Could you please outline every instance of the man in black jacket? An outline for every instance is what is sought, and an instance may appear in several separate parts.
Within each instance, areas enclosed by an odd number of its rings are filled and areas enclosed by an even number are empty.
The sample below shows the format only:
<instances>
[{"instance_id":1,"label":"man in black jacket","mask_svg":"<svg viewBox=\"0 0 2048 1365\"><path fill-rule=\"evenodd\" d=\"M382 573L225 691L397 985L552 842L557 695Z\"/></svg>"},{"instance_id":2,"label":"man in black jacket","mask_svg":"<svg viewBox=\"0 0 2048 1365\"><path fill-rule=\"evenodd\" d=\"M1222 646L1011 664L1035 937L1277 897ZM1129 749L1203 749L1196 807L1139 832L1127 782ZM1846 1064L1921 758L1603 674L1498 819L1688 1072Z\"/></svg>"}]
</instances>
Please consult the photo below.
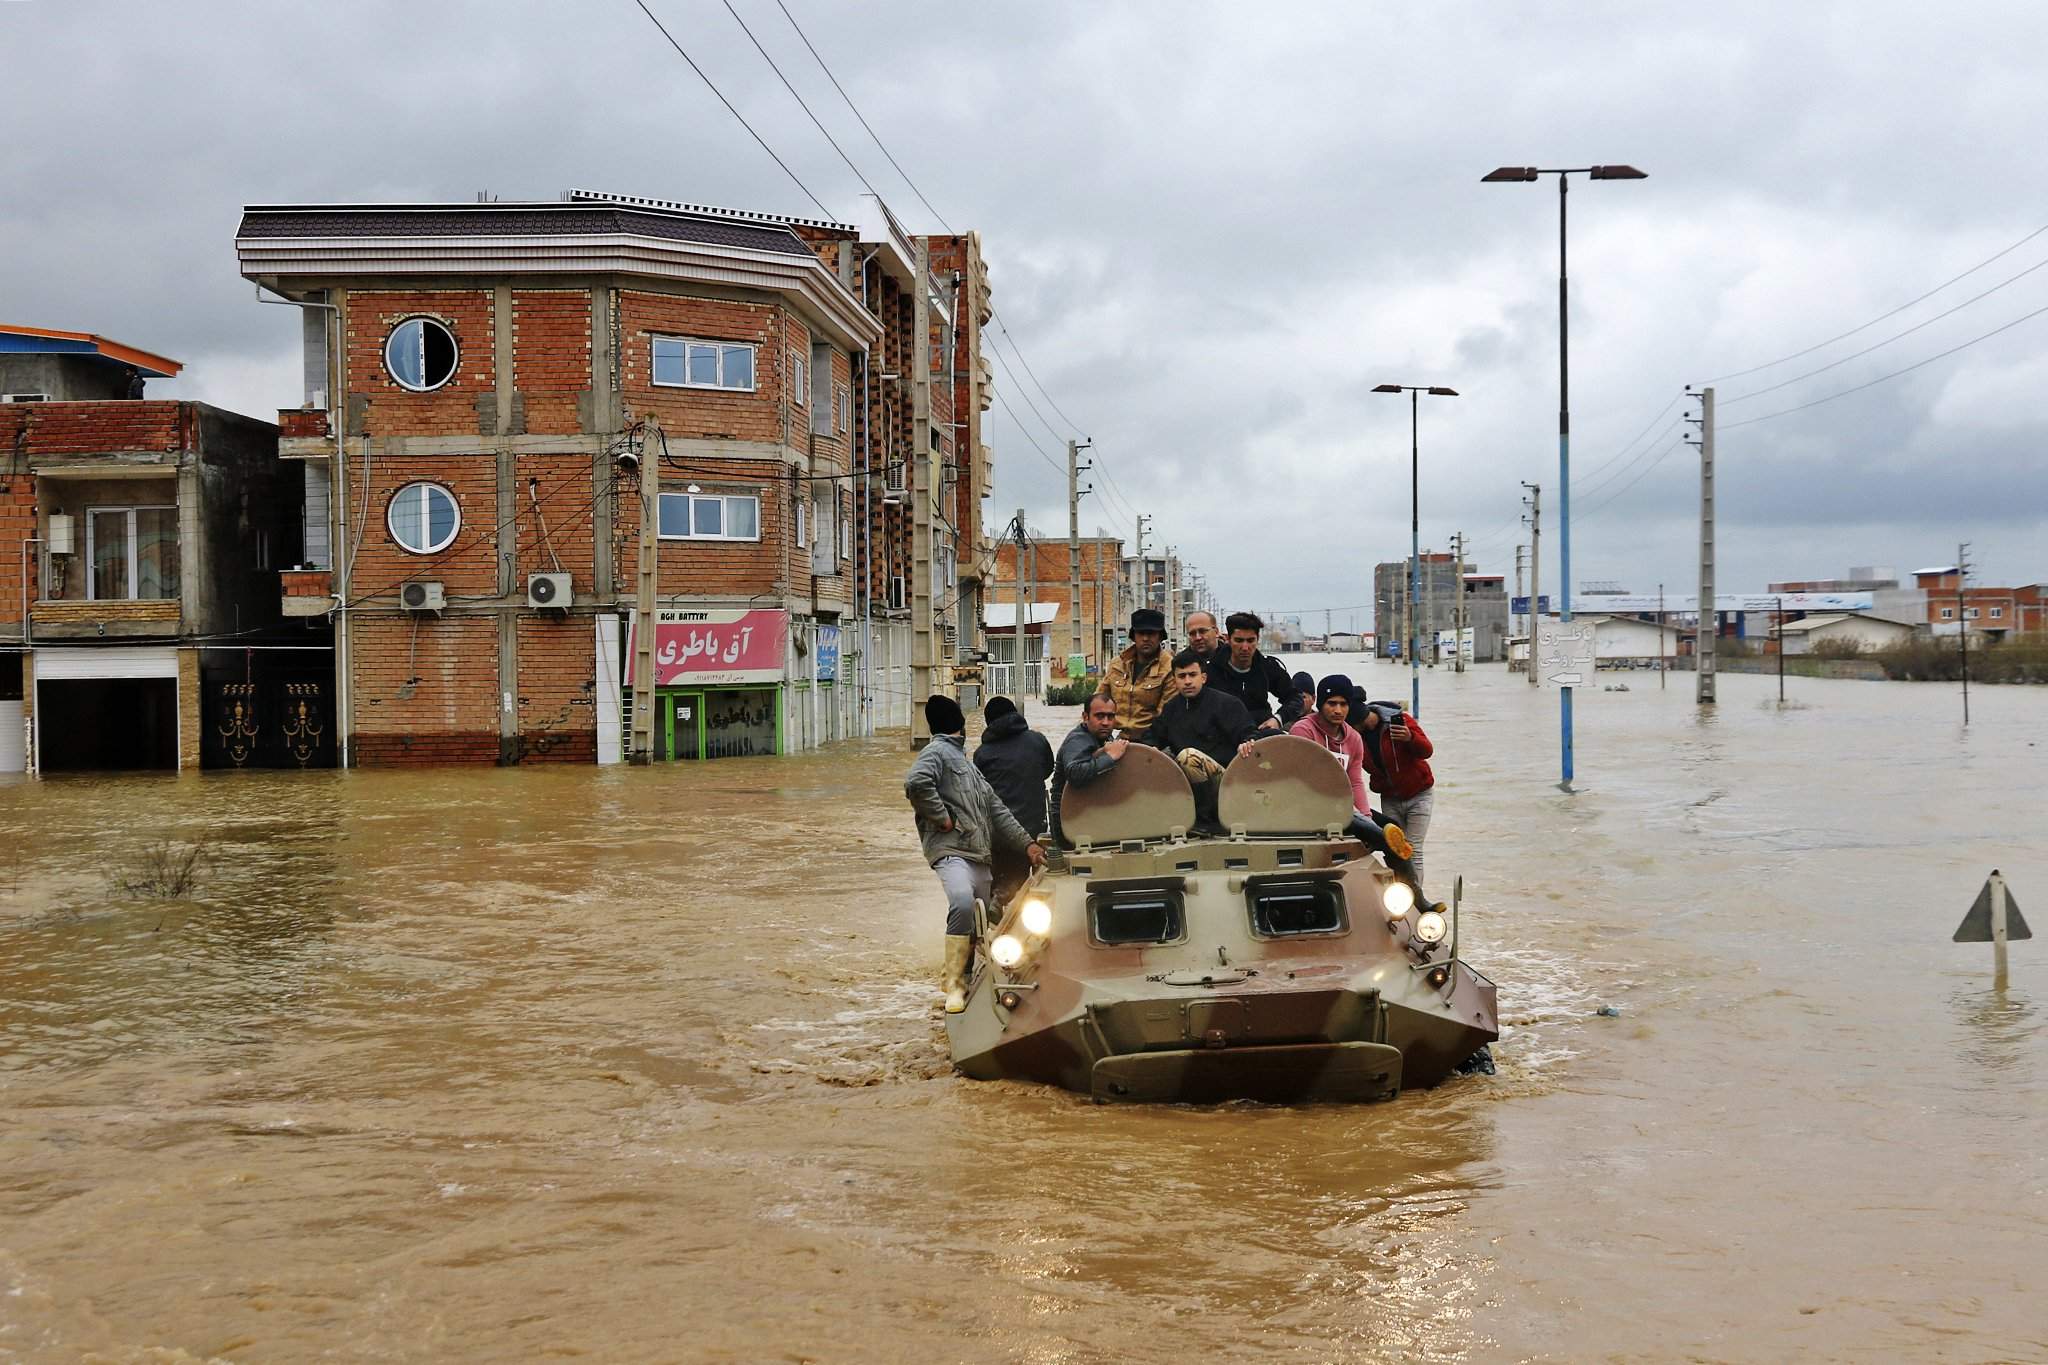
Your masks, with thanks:
<instances>
[{"instance_id":1,"label":"man in black jacket","mask_svg":"<svg viewBox=\"0 0 2048 1365\"><path fill-rule=\"evenodd\" d=\"M1241 702L1224 692L1206 687L1208 675L1201 656L1189 648L1174 656L1174 680L1179 693L1167 702L1152 726L1146 741L1176 758L1194 791L1197 818L1194 832L1216 834L1224 832L1217 817L1217 800L1221 777L1231 760L1247 750L1259 732Z\"/></svg>"},{"instance_id":2,"label":"man in black jacket","mask_svg":"<svg viewBox=\"0 0 2048 1365\"><path fill-rule=\"evenodd\" d=\"M971 760L1019 824L1035 839L1045 834L1047 817L1046 784L1054 769L1054 756L1048 739L1029 727L1023 715L1010 699L999 696L990 699L984 709L985 729ZM1029 876L1030 866L1015 850L996 850L991 862L993 906L1002 907Z\"/></svg>"},{"instance_id":3,"label":"man in black jacket","mask_svg":"<svg viewBox=\"0 0 2048 1365\"><path fill-rule=\"evenodd\" d=\"M1300 709L1297 688L1281 663L1257 650L1264 622L1251 612L1236 612L1227 617L1228 649L1217 651L1208 662L1208 687L1230 694L1241 701L1257 728L1274 733L1282 732L1304 714Z\"/></svg>"},{"instance_id":4,"label":"man in black jacket","mask_svg":"<svg viewBox=\"0 0 2048 1365\"><path fill-rule=\"evenodd\" d=\"M1035 838L1046 831L1046 784L1054 769L1054 756L1049 740L1029 727L1023 715L1009 699L999 696L990 699L984 709L985 728L972 760L1022 826Z\"/></svg>"}]
</instances>

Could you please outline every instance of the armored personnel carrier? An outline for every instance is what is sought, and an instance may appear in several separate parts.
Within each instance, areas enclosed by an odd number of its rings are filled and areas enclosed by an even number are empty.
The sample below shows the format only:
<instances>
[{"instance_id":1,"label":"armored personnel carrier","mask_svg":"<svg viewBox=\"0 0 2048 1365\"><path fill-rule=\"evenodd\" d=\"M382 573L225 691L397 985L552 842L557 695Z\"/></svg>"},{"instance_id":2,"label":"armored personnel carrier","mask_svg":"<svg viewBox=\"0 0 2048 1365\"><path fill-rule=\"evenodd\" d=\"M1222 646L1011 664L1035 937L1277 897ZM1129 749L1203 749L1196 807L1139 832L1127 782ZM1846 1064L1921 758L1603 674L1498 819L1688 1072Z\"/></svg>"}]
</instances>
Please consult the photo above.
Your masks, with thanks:
<instances>
[{"instance_id":1,"label":"armored personnel carrier","mask_svg":"<svg viewBox=\"0 0 2048 1365\"><path fill-rule=\"evenodd\" d=\"M1457 902L1448 916L1416 905L1411 889L1346 832L1353 806L1343 767L1312 741L1284 735L1261 739L1223 775L1217 810L1228 836L1192 839L1194 796L1179 766L1159 750L1132 746L1108 776L1063 795L1061 821L1070 848L982 926L986 950L971 981L966 1011L945 1018L953 1061L969 1077L1036 1080L1112 1101L1366 1101L1437 1083L1497 1037L1496 987L1457 956Z\"/></svg>"}]
</instances>

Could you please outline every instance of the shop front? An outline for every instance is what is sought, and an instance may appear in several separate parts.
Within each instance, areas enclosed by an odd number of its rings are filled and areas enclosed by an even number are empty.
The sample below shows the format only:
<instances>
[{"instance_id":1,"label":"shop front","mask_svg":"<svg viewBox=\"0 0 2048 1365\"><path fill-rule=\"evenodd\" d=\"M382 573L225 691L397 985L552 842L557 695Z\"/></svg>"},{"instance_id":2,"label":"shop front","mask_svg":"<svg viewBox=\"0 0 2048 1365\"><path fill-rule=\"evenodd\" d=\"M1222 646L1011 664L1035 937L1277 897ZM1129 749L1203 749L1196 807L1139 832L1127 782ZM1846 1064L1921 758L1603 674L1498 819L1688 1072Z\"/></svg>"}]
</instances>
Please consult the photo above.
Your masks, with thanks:
<instances>
[{"instance_id":1,"label":"shop front","mask_svg":"<svg viewBox=\"0 0 2048 1365\"><path fill-rule=\"evenodd\" d=\"M774 755L783 751L783 687L786 680L790 617L786 610L666 608L656 612L654 750L661 761ZM629 638L627 660L633 657Z\"/></svg>"}]
</instances>

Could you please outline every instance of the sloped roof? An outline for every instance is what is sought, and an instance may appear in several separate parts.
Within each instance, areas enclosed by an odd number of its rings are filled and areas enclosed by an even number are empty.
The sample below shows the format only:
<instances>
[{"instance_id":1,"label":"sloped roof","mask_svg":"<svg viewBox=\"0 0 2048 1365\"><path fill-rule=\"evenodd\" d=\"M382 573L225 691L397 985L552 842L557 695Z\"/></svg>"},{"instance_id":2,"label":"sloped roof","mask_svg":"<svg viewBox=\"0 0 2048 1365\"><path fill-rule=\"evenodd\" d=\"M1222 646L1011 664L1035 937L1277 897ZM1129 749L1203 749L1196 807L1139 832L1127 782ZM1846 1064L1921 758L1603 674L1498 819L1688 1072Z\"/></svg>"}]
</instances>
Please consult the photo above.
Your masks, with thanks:
<instances>
[{"instance_id":1,"label":"sloped roof","mask_svg":"<svg viewBox=\"0 0 2048 1365\"><path fill-rule=\"evenodd\" d=\"M151 377L167 378L176 376L183 368L183 363L94 334L0 323L0 352L20 354L69 354L96 355L131 366Z\"/></svg>"},{"instance_id":2,"label":"sloped roof","mask_svg":"<svg viewBox=\"0 0 2048 1365\"><path fill-rule=\"evenodd\" d=\"M592 233L627 233L667 240L802 256L814 254L787 226L741 221L709 214L642 210L597 201L555 204L248 206L237 235L252 239L311 237L338 238L586 235Z\"/></svg>"},{"instance_id":3,"label":"sloped roof","mask_svg":"<svg viewBox=\"0 0 2048 1365\"><path fill-rule=\"evenodd\" d=\"M984 606L984 627L992 629L1014 629L1017 622L1017 604L1013 602L990 602ZM1057 602L1035 602L1029 603L1030 609L1027 624L1031 626L1048 624L1057 620L1062 604Z\"/></svg>"}]
</instances>

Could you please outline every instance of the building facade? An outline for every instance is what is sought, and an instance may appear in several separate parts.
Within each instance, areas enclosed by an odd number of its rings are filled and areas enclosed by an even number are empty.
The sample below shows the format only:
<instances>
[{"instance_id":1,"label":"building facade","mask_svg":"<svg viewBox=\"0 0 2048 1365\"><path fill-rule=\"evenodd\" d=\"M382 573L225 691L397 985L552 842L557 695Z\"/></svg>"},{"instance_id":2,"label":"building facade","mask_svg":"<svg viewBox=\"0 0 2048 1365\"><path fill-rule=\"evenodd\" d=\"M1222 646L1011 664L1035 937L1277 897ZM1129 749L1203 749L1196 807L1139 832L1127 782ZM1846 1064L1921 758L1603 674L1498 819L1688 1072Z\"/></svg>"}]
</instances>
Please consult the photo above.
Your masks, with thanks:
<instances>
[{"instance_id":1,"label":"building facade","mask_svg":"<svg viewBox=\"0 0 2048 1365\"><path fill-rule=\"evenodd\" d=\"M1029 537L1021 548L1013 538L997 543L983 590L990 607L1019 600L1019 593L1034 603L1058 606L1057 621L1047 639L1050 657L1058 661L1057 674L1065 674L1068 658L1079 652L1086 672L1100 672L1122 646L1118 643L1128 623L1126 563L1120 538L1097 536L1079 538L1080 608L1078 617L1072 615L1073 577L1069 542L1063 538ZM992 658L1004 660L1001 645L991 637ZM1079 622L1078 643L1069 621ZM1004 620L1015 621L1014 609Z\"/></svg>"},{"instance_id":2,"label":"building facade","mask_svg":"<svg viewBox=\"0 0 2048 1365\"><path fill-rule=\"evenodd\" d=\"M199 403L143 399L142 383L178 373L178 363L86 334L14 328L0 357L0 381L16 399L0 405L0 772L326 765L333 763L331 667L323 633L283 619L280 571L301 558L301 485L278 461L275 426Z\"/></svg>"},{"instance_id":3,"label":"building facade","mask_svg":"<svg viewBox=\"0 0 2048 1365\"><path fill-rule=\"evenodd\" d=\"M1964 583L1954 564L1915 571L1916 585L1924 595L1927 624L1934 634L1954 635L1959 628L1996 640L2011 634L2032 634L2048 628L2048 585L2038 584L2004 587Z\"/></svg>"}]
</instances>

